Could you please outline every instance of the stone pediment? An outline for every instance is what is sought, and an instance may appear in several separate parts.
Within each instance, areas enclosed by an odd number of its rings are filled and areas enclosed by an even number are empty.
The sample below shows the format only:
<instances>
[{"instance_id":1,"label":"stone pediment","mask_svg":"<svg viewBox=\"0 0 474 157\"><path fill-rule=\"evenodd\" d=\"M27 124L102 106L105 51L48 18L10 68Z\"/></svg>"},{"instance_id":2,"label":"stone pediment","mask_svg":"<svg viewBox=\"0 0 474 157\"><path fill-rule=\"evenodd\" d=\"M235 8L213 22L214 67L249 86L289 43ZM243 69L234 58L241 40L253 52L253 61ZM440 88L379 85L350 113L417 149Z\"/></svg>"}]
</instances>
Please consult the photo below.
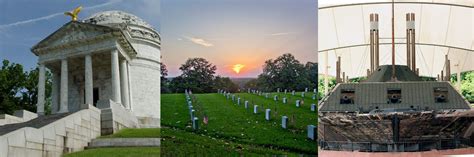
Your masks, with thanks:
<instances>
[{"instance_id":1,"label":"stone pediment","mask_svg":"<svg viewBox=\"0 0 474 157\"><path fill-rule=\"evenodd\" d=\"M113 28L105 26L95 25L86 23L78 22L73 21L66 24L50 35L41 41L32 48L32 50L37 56L40 49L45 49L57 47L64 47L68 45L72 45L78 42L84 42L89 40L91 41L99 39L103 39L117 35L121 36L121 30L117 28Z\"/></svg>"}]
</instances>

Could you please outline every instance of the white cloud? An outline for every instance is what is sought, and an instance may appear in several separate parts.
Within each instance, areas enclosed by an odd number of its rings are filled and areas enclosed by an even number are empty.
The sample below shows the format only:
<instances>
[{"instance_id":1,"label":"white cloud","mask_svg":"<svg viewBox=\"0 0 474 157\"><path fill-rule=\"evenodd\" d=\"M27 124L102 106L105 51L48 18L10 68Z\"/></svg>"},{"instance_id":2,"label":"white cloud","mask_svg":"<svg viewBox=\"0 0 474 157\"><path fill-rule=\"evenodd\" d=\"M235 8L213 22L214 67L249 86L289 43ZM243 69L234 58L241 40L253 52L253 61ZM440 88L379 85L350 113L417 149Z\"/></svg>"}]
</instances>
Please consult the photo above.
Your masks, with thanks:
<instances>
[{"instance_id":1,"label":"white cloud","mask_svg":"<svg viewBox=\"0 0 474 157\"><path fill-rule=\"evenodd\" d=\"M55 17L64 15L64 12L59 12L61 13L56 13L41 17L32 19L24 20L25 21L20 21L8 24L0 25L0 29L5 29L11 27L17 26L25 24L32 23L44 20L47 20ZM100 4L93 6L83 8L82 10L86 10L95 9L102 7L111 5L123 1L121 0L111 0L105 3L101 4Z\"/></svg>"},{"instance_id":2,"label":"white cloud","mask_svg":"<svg viewBox=\"0 0 474 157\"><path fill-rule=\"evenodd\" d=\"M275 36L280 36L285 35L294 34L294 32L281 32L277 33L273 33L268 35Z\"/></svg>"},{"instance_id":3,"label":"white cloud","mask_svg":"<svg viewBox=\"0 0 474 157\"><path fill-rule=\"evenodd\" d=\"M187 39L196 44L206 47L210 47L214 46L213 44L209 42L204 39L200 38L188 37L186 37Z\"/></svg>"}]
</instances>

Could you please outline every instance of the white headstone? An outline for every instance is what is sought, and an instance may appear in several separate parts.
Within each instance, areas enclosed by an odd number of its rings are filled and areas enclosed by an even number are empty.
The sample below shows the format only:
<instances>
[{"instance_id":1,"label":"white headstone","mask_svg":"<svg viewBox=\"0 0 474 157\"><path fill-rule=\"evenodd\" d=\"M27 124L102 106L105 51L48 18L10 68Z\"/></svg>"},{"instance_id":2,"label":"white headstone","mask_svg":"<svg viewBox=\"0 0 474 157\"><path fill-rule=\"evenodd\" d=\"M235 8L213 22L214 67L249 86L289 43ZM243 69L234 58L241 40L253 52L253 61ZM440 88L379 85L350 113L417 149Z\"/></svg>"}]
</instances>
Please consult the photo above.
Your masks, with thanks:
<instances>
[{"instance_id":1,"label":"white headstone","mask_svg":"<svg viewBox=\"0 0 474 157\"><path fill-rule=\"evenodd\" d=\"M305 96L305 92L302 92L301 95L304 99Z\"/></svg>"},{"instance_id":2,"label":"white headstone","mask_svg":"<svg viewBox=\"0 0 474 157\"><path fill-rule=\"evenodd\" d=\"M271 116L270 117L271 111L271 109L266 109L265 115L265 119L268 121L269 121Z\"/></svg>"},{"instance_id":3,"label":"white headstone","mask_svg":"<svg viewBox=\"0 0 474 157\"><path fill-rule=\"evenodd\" d=\"M277 93L280 93L280 88L277 88Z\"/></svg>"},{"instance_id":4,"label":"white headstone","mask_svg":"<svg viewBox=\"0 0 474 157\"><path fill-rule=\"evenodd\" d=\"M286 90L285 88L284 93L287 94L287 89Z\"/></svg>"},{"instance_id":5,"label":"white headstone","mask_svg":"<svg viewBox=\"0 0 474 157\"><path fill-rule=\"evenodd\" d=\"M190 113L191 120L193 120L194 119L195 111L193 108Z\"/></svg>"},{"instance_id":6,"label":"white headstone","mask_svg":"<svg viewBox=\"0 0 474 157\"><path fill-rule=\"evenodd\" d=\"M316 100L316 94L313 94L312 99L315 100Z\"/></svg>"},{"instance_id":7,"label":"white headstone","mask_svg":"<svg viewBox=\"0 0 474 157\"><path fill-rule=\"evenodd\" d=\"M248 101L245 101L245 107L247 110L248 106Z\"/></svg>"},{"instance_id":8,"label":"white headstone","mask_svg":"<svg viewBox=\"0 0 474 157\"><path fill-rule=\"evenodd\" d=\"M278 101L278 95L275 95L274 97L274 101Z\"/></svg>"},{"instance_id":9,"label":"white headstone","mask_svg":"<svg viewBox=\"0 0 474 157\"><path fill-rule=\"evenodd\" d=\"M257 114L258 112L258 105L254 105L254 114Z\"/></svg>"},{"instance_id":10,"label":"white headstone","mask_svg":"<svg viewBox=\"0 0 474 157\"><path fill-rule=\"evenodd\" d=\"M266 93L265 94L265 98L269 98L268 94L269 95L270 94Z\"/></svg>"},{"instance_id":11,"label":"white headstone","mask_svg":"<svg viewBox=\"0 0 474 157\"><path fill-rule=\"evenodd\" d=\"M293 89L292 93L293 97L295 95L295 91Z\"/></svg>"},{"instance_id":12,"label":"white headstone","mask_svg":"<svg viewBox=\"0 0 474 157\"><path fill-rule=\"evenodd\" d=\"M305 88L305 92L308 92L308 88Z\"/></svg>"},{"instance_id":13,"label":"white headstone","mask_svg":"<svg viewBox=\"0 0 474 157\"><path fill-rule=\"evenodd\" d=\"M313 93L317 93L317 89L315 87L313 90Z\"/></svg>"},{"instance_id":14,"label":"white headstone","mask_svg":"<svg viewBox=\"0 0 474 157\"><path fill-rule=\"evenodd\" d=\"M240 105L240 100L241 100L240 96L237 100L237 104Z\"/></svg>"},{"instance_id":15,"label":"white headstone","mask_svg":"<svg viewBox=\"0 0 474 157\"><path fill-rule=\"evenodd\" d=\"M316 104L311 104L311 111L316 111Z\"/></svg>"},{"instance_id":16,"label":"white headstone","mask_svg":"<svg viewBox=\"0 0 474 157\"><path fill-rule=\"evenodd\" d=\"M199 129L199 119L196 117L195 116L192 122L193 128L195 130Z\"/></svg>"},{"instance_id":17,"label":"white headstone","mask_svg":"<svg viewBox=\"0 0 474 157\"><path fill-rule=\"evenodd\" d=\"M287 102L287 98L285 96L283 99L283 103L286 104Z\"/></svg>"},{"instance_id":18,"label":"white headstone","mask_svg":"<svg viewBox=\"0 0 474 157\"><path fill-rule=\"evenodd\" d=\"M313 139L311 140L316 140L316 126L312 125L308 125L307 128L308 132L307 133L308 138Z\"/></svg>"},{"instance_id":19,"label":"white headstone","mask_svg":"<svg viewBox=\"0 0 474 157\"><path fill-rule=\"evenodd\" d=\"M296 100L296 107L300 107L300 100Z\"/></svg>"},{"instance_id":20,"label":"white headstone","mask_svg":"<svg viewBox=\"0 0 474 157\"><path fill-rule=\"evenodd\" d=\"M281 124L282 128L286 129L287 127L288 121L288 117L286 116L282 116L282 120Z\"/></svg>"}]
</instances>

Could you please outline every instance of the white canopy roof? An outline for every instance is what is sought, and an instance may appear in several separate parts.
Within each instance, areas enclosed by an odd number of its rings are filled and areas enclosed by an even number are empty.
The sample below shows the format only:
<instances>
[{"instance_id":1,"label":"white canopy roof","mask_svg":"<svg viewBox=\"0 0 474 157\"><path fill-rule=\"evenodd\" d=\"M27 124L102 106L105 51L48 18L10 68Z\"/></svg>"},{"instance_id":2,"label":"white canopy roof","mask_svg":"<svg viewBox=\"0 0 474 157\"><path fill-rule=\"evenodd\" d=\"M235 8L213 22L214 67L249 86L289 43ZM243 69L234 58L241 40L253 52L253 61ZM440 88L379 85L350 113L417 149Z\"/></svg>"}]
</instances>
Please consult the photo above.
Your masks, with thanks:
<instances>
[{"instance_id":1,"label":"white canopy roof","mask_svg":"<svg viewBox=\"0 0 474 157\"><path fill-rule=\"evenodd\" d=\"M406 28L405 13L415 13L416 43L416 58L417 66L420 70L420 75L436 77L445 66L444 58L446 54L451 61L451 71L453 74L459 71L474 71L474 0L395 0L395 34L396 64L406 65ZM328 55L329 74L335 76L336 57L341 56L342 63L340 68L351 78L355 77L366 76L366 69L370 67L369 57L370 53L369 44L369 29L370 25L369 14L374 13L379 13L380 55L380 65L391 64L391 0L319 0L318 33L319 69L320 73L324 73L326 62L325 55Z\"/></svg>"}]
</instances>

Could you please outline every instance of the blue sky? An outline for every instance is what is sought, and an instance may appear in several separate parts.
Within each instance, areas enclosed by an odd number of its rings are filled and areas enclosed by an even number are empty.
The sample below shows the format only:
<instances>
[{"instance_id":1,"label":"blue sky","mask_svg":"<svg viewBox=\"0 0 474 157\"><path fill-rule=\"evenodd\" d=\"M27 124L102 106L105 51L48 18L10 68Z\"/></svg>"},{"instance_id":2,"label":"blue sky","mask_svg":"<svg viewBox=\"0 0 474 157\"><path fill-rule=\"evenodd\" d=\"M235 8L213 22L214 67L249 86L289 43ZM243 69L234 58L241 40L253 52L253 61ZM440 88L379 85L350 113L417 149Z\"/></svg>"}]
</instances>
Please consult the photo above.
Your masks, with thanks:
<instances>
[{"instance_id":1,"label":"blue sky","mask_svg":"<svg viewBox=\"0 0 474 157\"><path fill-rule=\"evenodd\" d=\"M0 0L0 60L6 59L24 65L27 70L34 68L37 64L37 58L30 50L31 47L66 23L70 21L70 17L63 16L64 11L69 11L79 6L83 6L83 9L79 15L80 20L88 17L93 14L101 11L116 10L124 11L135 15L143 19L153 26L155 29L160 30L160 0Z\"/></svg>"},{"instance_id":2,"label":"blue sky","mask_svg":"<svg viewBox=\"0 0 474 157\"><path fill-rule=\"evenodd\" d=\"M265 60L275 58L284 53L293 53L297 59L304 63L308 61L317 62L317 0L312 0L161 0L162 25L161 29L162 41L162 60L167 66L170 76L180 75L179 66L185 62L188 57L203 57L218 67L217 74L232 77L255 77L262 72L262 66ZM236 63L245 65L239 74L235 73L232 68Z\"/></svg>"}]
</instances>

